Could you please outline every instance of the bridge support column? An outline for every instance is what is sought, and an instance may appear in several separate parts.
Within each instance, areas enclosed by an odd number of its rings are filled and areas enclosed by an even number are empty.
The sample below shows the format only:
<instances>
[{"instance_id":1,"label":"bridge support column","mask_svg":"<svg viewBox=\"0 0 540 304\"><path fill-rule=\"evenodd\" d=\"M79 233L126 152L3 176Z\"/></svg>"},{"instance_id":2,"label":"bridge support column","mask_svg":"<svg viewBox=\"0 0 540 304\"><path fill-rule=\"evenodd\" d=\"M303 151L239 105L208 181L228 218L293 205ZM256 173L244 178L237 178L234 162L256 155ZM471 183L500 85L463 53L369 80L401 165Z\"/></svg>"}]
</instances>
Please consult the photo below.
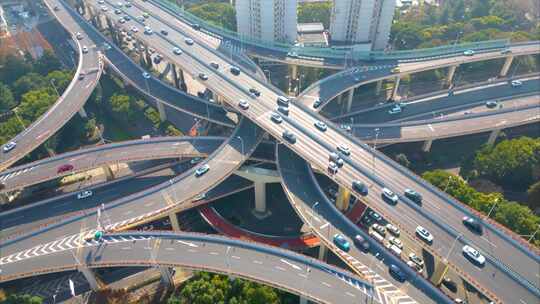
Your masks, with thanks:
<instances>
[{"instance_id":1,"label":"bridge support column","mask_svg":"<svg viewBox=\"0 0 540 304\"><path fill-rule=\"evenodd\" d=\"M176 232L181 231L178 219L176 212L173 211L168 214L172 229Z\"/></svg>"},{"instance_id":2,"label":"bridge support column","mask_svg":"<svg viewBox=\"0 0 540 304\"><path fill-rule=\"evenodd\" d=\"M113 172L109 165L105 165L101 167L106 177L106 180L109 181L113 180L115 177Z\"/></svg>"},{"instance_id":3,"label":"bridge support column","mask_svg":"<svg viewBox=\"0 0 540 304\"><path fill-rule=\"evenodd\" d=\"M78 112L78 114L82 117L80 118L87 119L88 116L86 110L85 112L84 106L80 108Z\"/></svg>"},{"instance_id":4,"label":"bridge support column","mask_svg":"<svg viewBox=\"0 0 540 304\"><path fill-rule=\"evenodd\" d=\"M431 139L424 141L422 148L422 151L425 152L429 152L431 150L432 142L433 144L433 139Z\"/></svg>"},{"instance_id":5,"label":"bridge support column","mask_svg":"<svg viewBox=\"0 0 540 304\"><path fill-rule=\"evenodd\" d=\"M349 190L341 186L339 186L338 193L336 199L336 206L340 211L344 211L348 209L349 206L350 196L351 195Z\"/></svg>"},{"instance_id":6,"label":"bridge support column","mask_svg":"<svg viewBox=\"0 0 540 304\"><path fill-rule=\"evenodd\" d=\"M487 143L488 146L492 146L495 142L501 131L501 129L494 129L490 134Z\"/></svg>"},{"instance_id":7,"label":"bridge support column","mask_svg":"<svg viewBox=\"0 0 540 304\"><path fill-rule=\"evenodd\" d=\"M306 298L302 296L300 296L299 300L299 304L308 304L308 302L307 298Z\"/></svg>"},{"instance_id":8,"label":"bridge support column","mask_svg":"<svg viewBox=\"0 0 540 304\"><path fill-rule=\"evenodd\" d=\"M347 112L350 112L352 107L353 98L354 92L354 88L351 88L348 93L347 106Z\"/></svg>"},{"instance_id":9,"label":"bridge support column","mask_svg":"<svg viewBox=\"0 0 540 304\"><path fill-rule=\"evenodd\" d=\"M88 283L90 287L93 291L97 291L100 289L99 284L99 282L95 274L92 270L85 266L80 266L79 268L78 266L78 271L82 273Z\"/></svg>"},{"instance_id":10,"label":"bridge support column","mask_svg":"<svg viewBox=\"0 0 540 304\"><path fill-rule=\"evenodd\" d=\"M255 167L243 167L234 173L241 177L245 178L254 182L255 200L255 207L253 213L256 217L261 218L267 217L271 214L266 207L266 184L271 183L275 183L280 182L279 174L277 171Z\"/></svg>"},{"instance_id":11,"label":"bridge support column","mask_svg":"<svg viewBox=\"0 0 540 304\"><path fill-rule=\"evenodd\" d=\"M326 258L328 249L321 241L321 244L319 246L318 259L322 261L326 261Z\"/></svg>"},{"instance_id":12,"label":"bridge support column","mask_svg":"<svg viewBox=\"0 0 540 304\"><path fill-rule=\"evenodd\" d=\"M161 102L156 100L156 103L160 117L160 120L163 122L167 120L167 118L164 104Z\"/></svg>"},{"instance_id":13,"label":"bridge support column","mask_svg":"<svg viewBox=\"0 0 540 304\"><path fill-rule=\"evenodd\" d=\"M394 86L392 91L391 98L392 100L396 100L398 92L400 81L400 76L396 76L394 83Z\"/></svg>"},{"instance_id":14,"label":"bridge support column","mask_svg":"<svg viewBox=\"0 0 540 304\"><path fill-rule=\"evenodd\" d=\"M452 65L454 66L450 66L448 70L448 74L447 76L446 83L447 85L451 85L452 84L455 73L458 66L459 65Z\"/></svg>"},{"instance_id":15,"label":"bridge support column","mask_svg":"<svg viewBox=\"0 0 540 304\"><path fill-rule=\"evenodd\" d=\"M0 193L0 205L6 204L10 202L9 197L7 193Z\"/></svg>"},{"instance_id":16,"label":"bridge support column","mask_svg":"<svg viewBox=\"0 0 540 304\"><path fill-rule=\"evenodd\" d=\"M163 266L159 266L159 270L161 274L161 281L165 284L171 287L174 287L174 282L173 278L174 272L173 268Z\"/></svg>"},{"instance_id":17,"label":"bridge support column","mask_svg":"<svg viewBox=\"0 0 540 304\"><path fill-rule=\"evenodd\" d=\"M506 59L501 70L499 74L500 77L505 77L507 74L510 68L514 58L515 57L511 55L511 56L506 57Z\"/></svg>"},{"instance_id":18,"label":"bridge support column","mask_svg":"<svg viewBox=\"0 0 540 304\"><path fill-rule=\"evenodd\" d=\"M380 80L376 82L375 95L378 96L380 95L382 88L383 80Z\"/></svg>"}]
</instances>

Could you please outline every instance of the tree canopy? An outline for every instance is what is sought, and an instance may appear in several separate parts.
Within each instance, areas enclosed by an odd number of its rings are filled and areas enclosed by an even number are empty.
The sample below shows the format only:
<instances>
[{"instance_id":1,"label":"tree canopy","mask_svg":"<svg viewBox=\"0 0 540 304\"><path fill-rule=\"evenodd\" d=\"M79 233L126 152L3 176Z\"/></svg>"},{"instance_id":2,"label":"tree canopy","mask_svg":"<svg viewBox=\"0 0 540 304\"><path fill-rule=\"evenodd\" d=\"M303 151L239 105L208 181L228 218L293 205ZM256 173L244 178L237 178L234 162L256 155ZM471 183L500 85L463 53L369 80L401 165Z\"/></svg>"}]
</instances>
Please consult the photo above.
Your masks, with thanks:
<instances>
[{"instance_id":1,"label":"tree canopy","mask_svg":"<svg viewBox=\"0 0 540 304\"><path fill-rule=\"evenodd\" d=\"M332 5L332 2L328 1L323 2L314 2L298 3L297 16L298 23L322 22L325 28L327 29L329 28Z\"/></svg>"},{"instance_id":2,"label":"tree canopy","mask_svg":"<svg viewBox=\"0 0 540 304\"><path fill-rule=\"evenodd\" d=\"M0 113L4 112L9 110L16 105L16 102L13 96L12 92L8 86L0 82Z\"/></svg>"},{"instance_id":3,"label":"tree canopy","mask_svg":"<svg viewBox=\"0 0 540 304\"><path fill-rule=\"evenodd\" d=\"M188 11L198 17L212 24L226 29L232 31L237 31L236 19L236 15L234 7L228 3L214 3L205 3L198 5L194 5L189 8L188 7Z\"/></svg>"}]
</instances>

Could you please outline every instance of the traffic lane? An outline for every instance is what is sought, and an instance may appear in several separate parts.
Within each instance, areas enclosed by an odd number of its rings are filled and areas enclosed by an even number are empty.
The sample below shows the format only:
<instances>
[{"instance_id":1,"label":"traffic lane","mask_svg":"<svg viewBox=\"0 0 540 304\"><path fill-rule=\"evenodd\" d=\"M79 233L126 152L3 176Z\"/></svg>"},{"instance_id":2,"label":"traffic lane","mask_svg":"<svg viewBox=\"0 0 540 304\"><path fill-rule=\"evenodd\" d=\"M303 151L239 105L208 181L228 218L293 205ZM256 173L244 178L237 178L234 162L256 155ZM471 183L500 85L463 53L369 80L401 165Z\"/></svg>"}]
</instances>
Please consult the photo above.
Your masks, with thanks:
<instances>
[{"instance_id":1,"label":"traffic lane","mask_svg":"<svg viewBox=\"0 0 540 304\"><path fill-rule=\"evenodd\" d=\"M444 112L448 113L452 113L451 109L461 110L468 106L476 106L487 101L526 93L538 92L538 78L531 80L523 81L523 86L508 90L512 87L506 81L494 84L485 84L464 90L455 91L453 96L448 96L448 93L441 94L418 100L409 101L405 100L404 103L403 112L396 114L389 114L388 111L396 104L390 103L382 106L369 109L355 115L348 115L336 121L346 123L352 121L363 124L379 123L383 123L391 121L402 121L406 119L417 118L419 115L428 113L433 115Z\"/></svg>"},{"instance_id":2,"label":"traffic lane","mask_svg":"<svg viewBox=\"0 0 540 304\"><path fill-rule=\"evenodd\" d=\"M185 157L203 157L208 155L222 144L226 137L200 137L195 138L185 137L158 138L137 140L94 147L66 153L42 160L37 161L5 171L0 176L0 180L5 186L5 191L34 184L55 178L122 161L138 161L142 160ZM67 164L72 165L74 169L59 173L60 166Z\"/></svg>"},{"instance_id":3,"label":"traffic lane","mask_svg":"<svg viewBox=\"0 0 540 304\"><path fill-rule=\"evenodd\" d=\"M386 285L390 282L394 286L420 303L433 303L433 301L416 286L411 286L409 281L401 282L397 281L388 273L388 269L382 262L388 263L389 259L383 258L380 260L373 255L358 250L351 239L357 232L352 230L348 226L343 224L342 218L328 206L332 203L327 203L327 198L314 185L314 180L310 179L307 170L306 163L288 151L282 151L283 147L279 147L280 150L278 155L281 173L283 178L283 185L287 192L296 211L307 214L303 220L307 224L312 226L317 230L319 235L326 239L332 250L347 263L351 263L350 259L336 250L331 238L337 233L341 234L347 238L351 244L351 248L348 253L369 268L366 270L356 264L351 265L352 268L361 273L367 278L373 280L377 280L375 287L381 284ZM380 252L372 247L369 251L374 254ZM385 257L387 253L383 253ZM366 239L371 239L366 236Z\"/></svg>"}]
</instances>

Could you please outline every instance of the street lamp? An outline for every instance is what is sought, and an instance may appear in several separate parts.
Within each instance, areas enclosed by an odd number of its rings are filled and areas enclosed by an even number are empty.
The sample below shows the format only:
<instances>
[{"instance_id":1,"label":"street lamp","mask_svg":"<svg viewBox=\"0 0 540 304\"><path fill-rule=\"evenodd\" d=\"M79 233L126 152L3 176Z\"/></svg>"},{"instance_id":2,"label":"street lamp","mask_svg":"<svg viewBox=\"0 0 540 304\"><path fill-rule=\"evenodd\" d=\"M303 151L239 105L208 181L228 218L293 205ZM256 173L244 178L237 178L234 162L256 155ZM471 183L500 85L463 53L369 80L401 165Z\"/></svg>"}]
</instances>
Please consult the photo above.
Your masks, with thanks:
<instances>
[{"instance_id":1,"label":"street lamp","mask_svg":"<svg viewBox=\"0 0 540 304\"><path fill-rule=\"evenodd\" d=\"M529 242L534 239L534 238L536 234L540 229L540 225L538 225L536 230L535 231L530 237L528 240L528 242Z\"/></svg>"},{"instance_id":2,"label":"street lamp","mask_svg":"<svg viewBox=\"0 0 540 304\"><path fill-rule=\"evenodd\" d=\"M311 219L310 221L313 226L313 221L314 213L316 212L316 208L319 204L319 202L318 201L314 203L312 207L312 211L313 210L311 215Z\"/></svg>"},{"instance_id":3,"label":"street lamp","mask_svg":"<svg viewBox=\"0 0 540 304\"><path fill-rule=\"evenodd\" d=\"M58 97L60 97L60 95L55 85L55 78L52 78L50 81L50 82Z\"/></svg>"},{"instance_id":4,"label":"street lamp","mask_svg":"<svg viewBox=\"0 0 540 304\"><path fill-rule=\"evenodd\" d=\"M375 155L377 142L380 128L376 128L374 129L375 133L375 139L372 154L372 175L375 175Z\"/></svg>"},{"instance_id":5,"label":"street lamp","mask_svg":"<svg viewBox=\"0 0 540 304\"><path fill-rule=\"evenodd\" d=\"M454 240L444 260L446 263L448 260L449 256L458 240L462 235L460 234L458 234Z\"/></svg>"},{"instance_id":6,"label":"street lamp","mask_svg":"<svg viewBox=\"0 0 540 304\"><path fill-rule=\"evenodd\" d=\"M489 218L496 205L498 204L499 200L498 198L497 198L491 208L487 215L487 218Z\"/></svg>"},{"instance_id":7,"label":"street lamp","mask_svg":"<svg viewBox=\"0 0 540 304\"><path fill-rule=\"evenodd\" d=\"M241 144L242 155L244 156L245 155L244 146L244 142L242 137L238 136L235 137L238 138L240 140Z\"/></svg>"}]
</instances>

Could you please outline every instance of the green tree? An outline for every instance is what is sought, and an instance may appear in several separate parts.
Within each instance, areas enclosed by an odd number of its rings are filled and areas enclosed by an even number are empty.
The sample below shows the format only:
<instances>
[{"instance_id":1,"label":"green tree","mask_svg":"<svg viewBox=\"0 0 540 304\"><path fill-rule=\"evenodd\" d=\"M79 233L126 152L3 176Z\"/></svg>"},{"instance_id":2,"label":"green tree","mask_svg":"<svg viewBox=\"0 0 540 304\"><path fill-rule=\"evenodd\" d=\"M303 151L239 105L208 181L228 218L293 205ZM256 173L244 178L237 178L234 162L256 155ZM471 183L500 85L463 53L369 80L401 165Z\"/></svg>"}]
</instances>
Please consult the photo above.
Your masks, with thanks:
<instances>
[{"instance_id":1,"label":"green tree","mask_svg":"<svg viewBox=\"0 0 540 304\"><path fill-rule=\"evenodd\" d=\"M45 50L41 57L37 60L35 68L35 71L41 74L42 75L46 75L51 72L55 70L60 70L61 68L61 63L58 58L51 50Z\"/></svg>"},{"instance_id":2,"label":"green tree","mask_svg":"<svg viewBox=\"0 0 540 304\"><path fill-rule=\"evenodd\" d=\"M205 4L197 5L193 6L188 9L189 12L213 25L221 27L231 31L237 31L236 18L236 14L233 6L228 3L203 3Z\"/></svg>"},{"instance_id":3,"label":"green tree","mask_svg":"<svg viewBox=\"0 0 540 304\"><path fill-rule=\"evenodd\" d=\"M0 80L6 84L10 85L22 76L26 74L32 70L31 65L27 63L24 59L10 54L4 57L0 57L0 66L3 66L0 70Z\"/></svg>"},{"instance_id":4,"label":"green tree","mask_svg":"<svg viewBox=\"0 0 540 304\"><path fill-rule=\"evenodd\" d=\"M110 97L111 110L120 117L122 117L126 121L132 121L135 116L135 114L132 108L131 102L131 98L129 96L116 93Z\"/></svg>"},{"instance_id":5,"label":"green tree","mask_svg":"<svg viewBox=\"0 0 540 304\"><path fill-rule=\"evenodd\" d=\"M51 105L54 104L57 99L57 97L50 94L50 89L39 89L30 91L22 96L21 102L18 108L18 112L21 118L27 121L32 122L35 120L48 110Z\"/></svg>"},{"instance_id":6,"label":"green tree","mask_svg":"<svg viewBox=\"0 0 540 304\"><path fill-rule=\"evenodd\" d=\"M535 182L537 183L532 184L529 188L527 192L528 196L528 203L529 207L533 210L540 208L540 181Z\"/></svg>"},{"instance_id":7,"label":"green tree","mask_svg":"<svg viewBox=\"0 0 540 304\"><path fill-rule=\"evenodd\" d=\"M27 294L21 295L16 294L12 294L8 296L6 300L1 303L10 304L39 304L43 303L43 299L37 296L32 296Z\"/></svg>"},{"instance_id":8,"label":"green tree","mask_svg":"<svg viewBox=\"0 0 540 304\"><path fill-rule=\"evenodd\" d=\"M0 82L0 112L4 112L11 109L12 108L16 105L16 102L10 89L8 86Z\"/></svg>"},{"instance_id":9,"label":"green tree","mask_svg":"<svg viewBox=\"0 0 540 304\"><path fill-rule=\"evenodd\" d=\"M49 83L54 84L54 85L59 92L59 94L62 94L64 90L68 87L73 78L74 74L71 71L67 70L56 70L47 74L46 78Z\"/></svg>"},{"instance_id":10,"label":"green tree","mask_svg":"<svg viewBox=\"0 0 540 304\"><path fill-rule=\"evenodd\" d=\"M21 99L22 95L32 90L36 90L41 89L47 87L52 87L50 83L48 83L47 79L41 75L36 73L31 72L31 73L26 74L18 79L13 85L13 92L16 99Z\"/></svg>"},{"instance_id":11,"label":"green tree","mask_svg":"<svg viewBox=\"0 0 540 304\"><path fill-rule=\"evenodd\" d=\"M298 5L297 14L297 18L299 23L303 23L322 22L325 28L328 29L330 24L330 19L332 4L329 0L325 2L303 3Z\"/></svg>"}]
</instances>

